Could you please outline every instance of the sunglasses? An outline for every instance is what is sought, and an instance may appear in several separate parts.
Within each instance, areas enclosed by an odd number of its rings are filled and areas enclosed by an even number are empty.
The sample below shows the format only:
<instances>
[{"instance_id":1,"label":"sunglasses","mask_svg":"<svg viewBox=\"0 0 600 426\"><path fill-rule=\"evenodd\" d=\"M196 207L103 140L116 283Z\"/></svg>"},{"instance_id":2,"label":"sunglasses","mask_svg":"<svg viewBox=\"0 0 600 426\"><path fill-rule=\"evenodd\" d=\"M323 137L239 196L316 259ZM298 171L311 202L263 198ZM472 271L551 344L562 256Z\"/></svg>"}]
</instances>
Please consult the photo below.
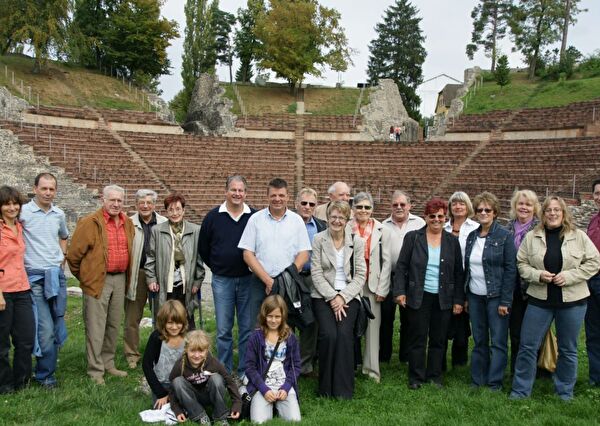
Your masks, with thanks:
<instances>
[{"instance_id":1,"label":"sunglasses","mask_svg":"<svg viewBox=\"0 0 600 426\"><path fill-rule=\"evenodd\" d=\"M315 202L301 201L300 204L301 206L305 206L309 205L311 207L315 207L316 205L316 203Z\"/></svg>"},{"instance_id":2,"label":"sunglasses","mask_svg":"<svg viewBox=\"0 0 600 426\"><path fill-rule=\"evenodd\" d=\"M371 210L372 208L372 206L368 205L355 205L354 207L358 210Z\"/></svg>"},{"instance_id":3,"label":"sunglasses","mask_svg":"<svg viewBox=\"0 0 600 426\"><path fill-rule=\"evenodd\" d=\"M493 212L493 209L489 208L478 208L474 211L476 211L476 213L481 213L485 212L485 213L489 214Z\"/></svg>"},{"instance_id":4,"label":"sunglasses","mask_svg":"<svg viewBox=\"0 0 600 426\"><path fill-rule=\"evenodd\" d=\"M399 207L404 208L407 206L407 203L394 203L393 202L392 207L397 208Z\"/></svg>"},{"instance_id":5,"label":"sunglasses","mask_svg":"<svg viewBox=\"0 0 600 426\"><path fill-rule=\"evenodd\" d=\"M445 218L445 215L443 214L430 214L429 213L428 218L432 220L436 219L441 220Z\"/></svg>"}]
</instances>

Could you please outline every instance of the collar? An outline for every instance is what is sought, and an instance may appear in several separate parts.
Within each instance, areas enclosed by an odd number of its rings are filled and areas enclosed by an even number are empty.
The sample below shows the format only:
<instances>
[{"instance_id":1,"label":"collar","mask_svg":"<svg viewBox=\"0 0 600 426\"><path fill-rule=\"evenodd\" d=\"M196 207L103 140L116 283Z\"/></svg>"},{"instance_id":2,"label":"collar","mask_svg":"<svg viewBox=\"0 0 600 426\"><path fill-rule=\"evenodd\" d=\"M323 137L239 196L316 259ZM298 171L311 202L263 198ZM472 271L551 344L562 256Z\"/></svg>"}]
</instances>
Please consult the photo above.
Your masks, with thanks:
<instances>
[{"instance_id":1,"label":"collar","mask_svg":"<svg viewBox=\"0 0 600 426\"><path fill-rule=\"evenodd\" d=\"M305 222L305 226L306 224L307 226L311 224L316 227L317 227L317 226L314 216L311 216L310 220L307 222Z\"/></svg>"},{"instance_id":2,"label":"collar","mask_svg":"<svg viewBox=\"0 0 600 426\"><path fill-rule=\"evenodd\" d=\"M104 208L101 208L102 214L104 218L106 225L112 218L114 222L114 220L108 213ZM126 218L123 212L121 212L119 213L120 223L124 225Z\"/></svg>"},{"instance_id":3,"label":"collar","mask_svg":"<svg viewBox=\"0 0 600 426\"><path fill-rule=\"evenodd\" d=\"M43 211L41 212L48 213L52 211L56 211L56 209L53 203L51 205L47 212L40 207L35 201L35 198L33 198L29 203L31 206L32 212Z\"/></svg>"},{"instance_id":4,"label":"collar","mask_svg":"<svg viewBox=\"0 0 600 426\"><path fill-rule=\"evenodd\" d=\"M267 214L272 220L279 221L283 220L288 214L289 210L287 207L283 215L278 219L275 218L270 212L269 206L265 208Z\"/></svg>"},{"instance_id":5,"label":"collar","mask_svg":"<svg viewBox=\"0 0 600 426\"><path fill-rule=\"evenodd\" d=\"M231 213L227 210L226 201L219 206L219 208L218 212L221 213L227 213L231 215ZM246 203L243 203L243 209L242 214L251 213L251 211L249 207Z\"/></svg>"},{"instance_id":6,"label":"collar","mask_svg":"<svg viewBox=\"0 0 600 426\"><path fill-rule=\"evenodd\" d=\"M407 219L402 225L404 225L413 220L417 219L417 216L416 216L409 212L409 215ZM396 226L400 226L394 221L393 220L391 214L388 218L383 221L383 223L390 223Z\"/></svg>"}]
</instances>

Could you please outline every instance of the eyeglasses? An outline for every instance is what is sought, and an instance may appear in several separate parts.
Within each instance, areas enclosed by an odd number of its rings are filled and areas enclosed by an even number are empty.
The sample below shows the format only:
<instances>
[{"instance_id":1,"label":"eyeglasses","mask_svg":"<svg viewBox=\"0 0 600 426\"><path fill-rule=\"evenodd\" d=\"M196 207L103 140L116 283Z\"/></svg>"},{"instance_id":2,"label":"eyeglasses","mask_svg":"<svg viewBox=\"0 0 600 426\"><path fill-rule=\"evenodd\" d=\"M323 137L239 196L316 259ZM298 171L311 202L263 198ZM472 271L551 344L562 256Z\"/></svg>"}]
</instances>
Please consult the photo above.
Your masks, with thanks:
<instances>
[{"instance_id":1,"label":"eyeglasses","mask_svg":"<svg viewBox=\"0 0 600 426\"><path fill-rule=\"evenodd\" d=\"M346 217L338 216L330 216L329 219L330 222L337 222L335 221L343 222L347 221L347 219Z\"/></svg>"},{"instance_id":2,"label":"eyeglasses","mask_svg":"<svg viewBox=\"0 0 600 426\"><path fill-rule=\"evenodd\" d=\"M393 203L392 206L394 208L399 208L397 207L405 208L407 205L407 203Z\"/></svg>"},{"instance_id":3,"label":"eyeglasses","mask_svg":"<svg viewBox=\"0 0 600 426\"><path fill-rule=\"evenodd\" d=\"M302 201L301 200L300 205L305 206L309 205L311 207L315 207L316 205L316 203L314 202Z\"/></svg>"},{"instance_id":4,"label":"eyeglasses","mask_svg":"<svg viewBox=\"0 0 600 426\"><path fill-rule=\"evenodd\" d=\"M474 211L476 211L476 213L481 213L486 212L484 213L489 214L493 212L493 209L489 208L478 208Z\"/></svg>"},{"instance_id":5,"label":"eyeglasses","mask_svg":"<svg viewBox=\"0 0 600 426\"><path fill-rule=\"evenodd\" d=\"M443 220L445 218L445 214L430 214L429 213L428 218L432 220L438 219L439 220Z\"/></svg>"},{"instance_id":6,"label":"eyeglasses","mask_svg":"<svg viewBox=\"0 0 600 426\"><path fill-rule=\"evenodd\" d=\"M154 206L155 204L154 202L150 201L140 201L136 204L138 204L138 206Z\"/></svg>"},{"instance_id":7,"label":"eyeglasses","mask_svg":"<svg viewBox=\"0 0 600 426\"><path fill-rule=\"evenodd\" d=\"M166 211L170 214L174 214L181 213L183 212L183 208L171 208Z\"/></svg>"},{"instance_id":8,"label":"eyeglasses","mask_svg":"<svg viewBox=\"0 0 600 426\"><path fill-rule=\"evenodd\" d=\"M372 206L368 205L355 205L354 207L358 210L367 210L367 211L372 209Z\"/></svg>"},{"instance_id":9,"label":"eyeglasses","mask_svg":"<svg viewBox=\"0 0 600 426\"><path fill-rule=\"evenodd\" d=\"M548 208L543 211L547 214L556 213L561 213L562 211L562 209L560 208Z\"/></svg>"}]
</instances>

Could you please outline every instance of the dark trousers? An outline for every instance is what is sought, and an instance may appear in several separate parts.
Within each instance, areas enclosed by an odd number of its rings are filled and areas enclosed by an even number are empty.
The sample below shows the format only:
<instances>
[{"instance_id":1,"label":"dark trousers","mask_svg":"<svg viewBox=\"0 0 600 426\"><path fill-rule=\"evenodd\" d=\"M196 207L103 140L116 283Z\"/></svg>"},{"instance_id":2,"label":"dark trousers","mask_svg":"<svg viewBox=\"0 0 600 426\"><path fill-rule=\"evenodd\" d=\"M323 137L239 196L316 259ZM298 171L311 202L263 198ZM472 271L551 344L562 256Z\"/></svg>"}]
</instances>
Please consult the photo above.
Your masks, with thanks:
<instances>
[{"instance_id":1,"label":"dark trousers","mask_svg":"<svg viewBox=\"0 0 600 426\"><path fill-rule=\"evenodd\" d=\"M185 294L183 291L183 285L176 286L178 287L173 287L173 291L171 293L167 293L167 300L178 300L185 307L187 313L186 298ZM194 315L188 315L188 330L195 330L195 324ZM192 297L196 297L194 294Z\"/></svg>"},{"instance_id":2,"label":"dark trousers","mask_svg":"<svg viewBox=\"0 0 600 426\"><path fill-rule=\"evenodd\" d=\"M32 371L32 355L35 333L35 326L31 292L29 290L18 292L2 292L6 303L6 308L0 312L0 394L20 389L30 382ZM9 359L11 340L14 347L13 365L11 370Z\"/></svg>"},{"instance_id":3,"label":"dark trousers","mask_svg":"<svg viewBox=\"0 0 600 426\"><path fill-rule=\"evenodd\" d=\"M411 326L409 334L409 355L408 359L409 369L409 384L418 384L430 381L442 384L442 363L444 351L446 344L448 326L452 314L450 309L440 310L438 294L424 292L422 304L419 309L407 308L407 315Z\"/></svg>"},{"instance_id":4,"label":"dark trousers","mask_svg":"<svg viewBox=\"0 0 600 426\"><path fill-rule=\"evenodd\" d=\"M451 355L451 362L453 367L458 366L465 366L468 362L468 353L469 337L471 334L471 329L469 323L470 319L469 314L463 311L461 314L451 316L448 332L448 339L444 350L443 367L444 372L446 370L447 358L446 360L448 340L452 340Z\"/></svg>"},{"instance_id":5,"label":"dark trousers","mask_svg":"<svg viewBox=\"0 0 600 426\"><path fill-rule=\"evenodd\" d=\"M186 380L183 376L177 377L172 381L172 387L175 397L187 414L187 418L191 421L199 421L203 416L207 416L206 407L213 406L213 420L226 420L229 413L225 400L226 386L223 378L220 374L214 373L208 380L204 388L199 389Z\"/></svg>"},{"instance_id":6,"label":"dark trousers","mask_svg":"<svg viewBox=\"0 0 600 426\"><path fill-rule=\"evenodd\" d=\"M510 313L509 323L510 343L510 363L511 373L514 374L516 361L519 349L521 337L521 331L523 320L527 306L527 299L523 299L522 291L518 283L513 295L513 301Z\"/></svg>"},{"instance_id":7,"label":"dark trousers","mask_svg":"<svg viewBox=\"0 0 600 426\"><path fill-rule=\"evenodd\" d=\"M346 311L347 316L340 321L336 321L333 311L328 303L323 299L312 298L313 311L318 324L319 387L318 392L321 396L337 397L351 400L353 394L354 384L354 329L360 303L355 299L350 302Z\"/></svg>"},{"instance_id":8,"label":"dark trousers","mask_svg":"<svg viewBox=\"0 0 600 426\"><path fill-rule=\"evenodd\" d=\"M399 358L400 362L406 362L408 359L408 319L406 313L406 308L399 307L395 302L390 292L381 304L380 342L379 358L380 362L390 362L393 350L393 343L394 325L396 313L396 307L398 307L400 312L399 339Z\"/></svg>"},{"instance_id":9,"label":"dark trousers","mask_svg":"<svg viewBox=\"0 0 600 426\"><path fill-rule=\"evenodd\" d=\"M600 385L600 273L588 280L588 286L591 294L588 300L588 305L585 318L586 342L586 346L589 362L589 380L592 385Z\"/></svg>"}]
</instances>

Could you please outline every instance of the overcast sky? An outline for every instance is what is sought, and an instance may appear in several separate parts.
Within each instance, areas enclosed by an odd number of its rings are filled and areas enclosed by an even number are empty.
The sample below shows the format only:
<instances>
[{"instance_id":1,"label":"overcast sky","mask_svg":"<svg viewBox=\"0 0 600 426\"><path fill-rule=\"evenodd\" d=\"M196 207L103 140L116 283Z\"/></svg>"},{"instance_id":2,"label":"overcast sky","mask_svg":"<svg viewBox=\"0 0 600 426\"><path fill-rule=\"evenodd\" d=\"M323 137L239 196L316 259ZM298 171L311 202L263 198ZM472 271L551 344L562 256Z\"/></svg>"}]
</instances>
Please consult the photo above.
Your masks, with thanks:
<instances>
[{"instance_id":1,"label":"overcast sky","mask_svg":"<svg viewBox=\"0 0 600 426\"><path fill-rule=\"evenodd\" d=\"M427 58L423 67L424 81L443 73L462 81L464 69L476 65L489 69L491 61L479 52L471 62L465 55L465 45L470 42L472 26L470 14L478 0L413 0L412 4L418 8L421 20L421 29L425 37L425 47L427 51ZM342 23L349 41L349 46L356 50L357 54L353 58L354 65L341 75L327 70L321 79L316 79L310 76L306 78L305 82L334 86L339 79L347 86L356 87L357 83L366 81L366 70L369 56L368 45L375 36L374 26L383 19L384 11L393 4L394 0L321 0L320 4L335 8L341 13ZM162 77L160 87L163 91L163 99L170 100L181 88L181 61L183 38L185 26L184 7L185 0L167 0L163 7L163 16L179 22L181 38L174 40L168 52L172 67L172 75ZM576 25L569 30L569 45L576 46L583 54L589 54L600 48L600 0L582 0L580 6L589 10L580 14ZM246 6L246 0L220 0L220 9L236 14L237 9ZM505 41L502 52L508 54L511 67L523 66L520 55L509 51L512 45L509 41ZM229 81L228 69L220 66L217 73L222 81ZM424 105L421 111L429 115L434 106ZM439 79L439 83L442 87L447 81ZM429 91L442 89L428 86ZM234 72L238 65L234 63Z\"/></svg>"}]
</instances>

